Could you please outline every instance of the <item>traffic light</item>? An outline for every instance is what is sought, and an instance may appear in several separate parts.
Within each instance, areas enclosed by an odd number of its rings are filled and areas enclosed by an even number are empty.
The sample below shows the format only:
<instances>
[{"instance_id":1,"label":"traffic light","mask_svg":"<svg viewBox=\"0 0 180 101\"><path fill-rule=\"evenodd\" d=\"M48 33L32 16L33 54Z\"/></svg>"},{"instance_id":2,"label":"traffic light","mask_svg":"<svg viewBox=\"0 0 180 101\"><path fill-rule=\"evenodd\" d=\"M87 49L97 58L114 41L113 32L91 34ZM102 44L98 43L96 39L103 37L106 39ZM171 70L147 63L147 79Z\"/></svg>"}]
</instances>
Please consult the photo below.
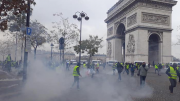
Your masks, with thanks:
<instances>
[{"instance_id":1,"label":"traffic light","mask_svg":"<svg viewBox=\"0 0 180 101\"><path fill-rule=\"evenodd\" d=\"M64 44L64 38L62 36L59 40L59 42L61 45Z\"/></svg>"}]
</instances>

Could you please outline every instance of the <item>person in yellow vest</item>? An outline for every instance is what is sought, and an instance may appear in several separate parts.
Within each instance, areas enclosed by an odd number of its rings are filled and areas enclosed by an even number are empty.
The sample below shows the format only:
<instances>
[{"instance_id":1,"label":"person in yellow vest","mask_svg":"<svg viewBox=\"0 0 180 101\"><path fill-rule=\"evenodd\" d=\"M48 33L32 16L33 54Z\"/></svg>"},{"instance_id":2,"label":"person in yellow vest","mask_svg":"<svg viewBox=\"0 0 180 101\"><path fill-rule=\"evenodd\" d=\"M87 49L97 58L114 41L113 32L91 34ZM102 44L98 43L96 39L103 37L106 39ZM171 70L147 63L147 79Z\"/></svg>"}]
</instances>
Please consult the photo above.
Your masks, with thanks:
<instances>
[{"instance_id":1,"label":"person in yellow vest","mask_svg":"<svg viewBox=\"0 0 180 101\"><path fill-rule=\"evenodd\" d=\"M96 68L96 72L99 73L99 63L97 63Z\"/></svg>"},{"instance_id":2,"label":"person in yellow vest","mask_svg":"<svg viewBox=\"0 0 180 101\"><path fill-rule=\"evenodd\" d=\"M7 65L6 63L8 71L10 72L11 70L11 57L9 53L6 59L6 61Z\"/></svg>"},{"instance_id":3,"label":"person in yellow vest","mask_svg":"<svg viewBox=\"0 0 180 101\"><path fill-rule=\"evenodd\" d=\"M137 68L139 71L141 64L142 63L138 63L138 68Z\"/></svg>"},{"instance_id":4,"label":"person in yellow vest","mask_svg":"<svg viewBox=\"0 0 180 101\"><path fill-rule=\"evenodd\" d=\"M71 89L75 84L77 81L77 88L79 91L79 76L81 76L80 71L80 64L79 61L75 67L74 67L73 72L74 80L74 84L73 82Z\"/></svg>"},{"instance_id":5,"label":"person in yellow vest","mask_svg":"<svg viewBox=\"0 0 180 101\"><path fill-rule=\"evenodd\" d=\"M171 84L169 87L170 93L173 93L173 88L176 87L177 81L176 82L177 78L177 75L178 77L179 73L177 69L177 65L175 62L172 67L171 65L167 70L166 73L167 74Z\"/></svg>"},{"instance_id":6,"label":"person in yellow vest","mask_svg":"<svg viewBox=\"0 0 180 101\"><path fill-rule=\"evenodd\" d=\"M159 72L158 68L159 70L158 65L155 65L155 75L157 70L159 76Z\"/></svg>"},{"instance_id":7,"label":"person in yellow vest","mask_svg":"<svg viewBox=\"0 0 180 101\"><path fill-rule=\"evenodd\" d=\"M84 68L88 68L87 67L85 63L84 61L83 66Z\"/></svg>"},{"instance_id":8,"label":"person in yellow vest","mask_svg":"<svg viewBox=\"0 0 180 101\"><path fill-rule=\"evenodd\" d=\"M129 75L129 63L126 63L125 68L127 75Z\"/></svg>"},{"instance_id":9,"label":"person in yellow vest","mask_svg":"<svg viewBox=\"0 0 180 101\"><path fill-rule=\"evenodd\" d=\"M115 70L117 67L117 63L114 63L112 67L113 69L113 75L115 75Z\"/></svg>"},{"instance_id":10,"label":"person in yellow vest","mask_svg":"<svg viewBox=\"0 0 180 101\"><path fill-rule=\"evenodd\" d=\"M137 69L138 71L138 63L135 63Z\"/></svg>"},{"instance_id":11,"label":"person in yellow vest","mask_svg":"<svg viewBox=\"0 0 180 101\"><path fill-rule=\"evenodd\" d=\"M178 76L179 78L179 85L180 83L180 66L177 66L177 70L179 74Z\"/></svg>"}]
</instances>

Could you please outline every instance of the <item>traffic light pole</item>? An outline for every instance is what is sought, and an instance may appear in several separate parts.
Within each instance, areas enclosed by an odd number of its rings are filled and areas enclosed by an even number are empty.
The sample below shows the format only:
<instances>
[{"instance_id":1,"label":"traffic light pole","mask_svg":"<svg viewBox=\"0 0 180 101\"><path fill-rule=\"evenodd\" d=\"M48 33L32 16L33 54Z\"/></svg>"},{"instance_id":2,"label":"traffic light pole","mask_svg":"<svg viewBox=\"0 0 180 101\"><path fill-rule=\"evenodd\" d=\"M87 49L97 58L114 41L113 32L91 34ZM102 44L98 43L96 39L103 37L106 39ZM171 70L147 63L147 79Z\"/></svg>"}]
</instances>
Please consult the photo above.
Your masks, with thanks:
<instances>
[{"instance_id":1,"label":"traffic light pole","mask_svg":"<svg viewBox=\"0 0 180 101\"><path fill-rule=\"evenodd\" d=\"M24 54L24 58L23 71L23 81L26 81L27 77L27 65L28 53L26 49L26 32L25 34L25 41ZM28 0L28 9L26 23L26 27L29 27L30 15L30 0Z\"/></svg>"},{"instance_id":2,"label":"traffic light pole","mask_svg":"<svg viewBox=\"0 0 180 101\"><path fill-rule=\"evenodd\" d=\"M61 61L61 50L63 50L63 53L62 62L64 66L64 40L65 40L62 36L59 40L59 44L60 56L60 63Z\"/></svg>"}]
</instances>

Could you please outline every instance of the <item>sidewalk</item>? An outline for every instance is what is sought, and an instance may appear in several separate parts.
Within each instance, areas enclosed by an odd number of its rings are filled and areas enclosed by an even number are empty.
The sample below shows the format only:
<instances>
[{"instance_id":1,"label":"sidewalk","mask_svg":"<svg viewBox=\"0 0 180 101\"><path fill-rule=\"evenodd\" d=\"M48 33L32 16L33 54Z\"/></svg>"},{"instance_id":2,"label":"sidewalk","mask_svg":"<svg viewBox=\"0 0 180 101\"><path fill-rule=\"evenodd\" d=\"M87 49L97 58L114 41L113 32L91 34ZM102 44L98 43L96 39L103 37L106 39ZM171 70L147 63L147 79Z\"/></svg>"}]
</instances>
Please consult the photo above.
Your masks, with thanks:
<instances>
[{"instance_id":1,"label":"sidewalk","mask_svg":"<svg viewBox=\"0 0 180 101\"><path fill-rule=\"evenodd\" d=\"M8 98L15 95L19 94L21 90L22 86L22 78L18 78L14 73L15 72L9 73L5 71L2 71L0 68L0 99L3 99L7 97Z\"/></svg>"}]
</instances>

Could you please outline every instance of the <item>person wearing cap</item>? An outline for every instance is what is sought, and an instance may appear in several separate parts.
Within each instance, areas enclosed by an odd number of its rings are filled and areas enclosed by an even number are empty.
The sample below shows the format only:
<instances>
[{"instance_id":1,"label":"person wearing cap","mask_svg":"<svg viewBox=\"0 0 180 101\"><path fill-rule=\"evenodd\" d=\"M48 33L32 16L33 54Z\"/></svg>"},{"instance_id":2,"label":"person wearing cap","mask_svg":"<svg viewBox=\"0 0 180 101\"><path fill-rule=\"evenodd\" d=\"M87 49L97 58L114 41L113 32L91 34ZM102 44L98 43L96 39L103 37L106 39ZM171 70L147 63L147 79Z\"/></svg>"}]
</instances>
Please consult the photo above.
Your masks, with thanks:
<instances>
[{"instance_id":1,"label":"person wearing cap","mask_svg":"<svg viewBox=\"0 0 180 101\"><path fill-rule=\"evenodd\" d=\"M145 84L145 82L148 70L148 65L147 67L145 62L143 62L138 71L138 74L136 75L140 76L140 84L142 88Z\"/></svg>"},{"instance_id":2,"label":"person wearing cap","mask_svg":"<svg viewBox=\"0 0 180 101\"><path fill-rule=\"evenodd\" d=\"M75 85L76 81L77 83L77 89L79 89L79 76L81 76L80 71L80 63L78 62L76 66L75 66L73 70L74 82L71 88Z\"/></svg>"},{"instance_id":3,"label":"person wearing cap","mask_svg":"<svg viewBox=\"0 0 180 101\"><path fill-rule=\"evenodd\" d=\"M176 82L177 78L177 75L178 77L179 73L177 69L177 64L176 63L172 63L174 64L168 68L166 72L166 74L167 74L171 84L169 87L170 93L173 93L173 88L176 87L177 81Z\"/></svg>"}]
</instances>

